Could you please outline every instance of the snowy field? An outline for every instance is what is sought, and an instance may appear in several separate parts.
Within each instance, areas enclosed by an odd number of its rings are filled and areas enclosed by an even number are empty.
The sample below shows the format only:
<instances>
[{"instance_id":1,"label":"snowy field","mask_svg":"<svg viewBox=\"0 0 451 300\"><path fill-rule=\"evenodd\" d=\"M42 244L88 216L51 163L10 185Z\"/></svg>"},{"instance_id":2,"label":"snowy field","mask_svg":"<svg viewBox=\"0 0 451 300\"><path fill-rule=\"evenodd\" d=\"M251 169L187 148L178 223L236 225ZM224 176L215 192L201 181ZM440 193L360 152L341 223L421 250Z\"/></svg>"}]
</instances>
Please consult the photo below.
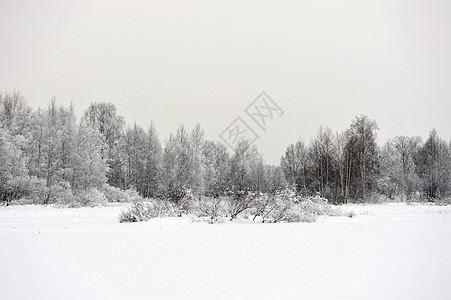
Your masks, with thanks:
<instances>
[{"instance_id":1,"label":"snowy field","mask_svg":"<svg viewBox=\"0 0 451 300\"><path fill-rule=\"evenodd\" d=\"M315 223L291 224L253 224L236 222L218 225L191 222L189 218L169 219L157 219L142 223L120 224L117 220L118 212L127 206L98 208L58 209L54 207L30 206L0 207L0 299L245 299L451 299L451 207L393 204L389 205L349 205L342 208L357 213L354 218L336 217L321 218Z\"/></svg>"}]
</instances>

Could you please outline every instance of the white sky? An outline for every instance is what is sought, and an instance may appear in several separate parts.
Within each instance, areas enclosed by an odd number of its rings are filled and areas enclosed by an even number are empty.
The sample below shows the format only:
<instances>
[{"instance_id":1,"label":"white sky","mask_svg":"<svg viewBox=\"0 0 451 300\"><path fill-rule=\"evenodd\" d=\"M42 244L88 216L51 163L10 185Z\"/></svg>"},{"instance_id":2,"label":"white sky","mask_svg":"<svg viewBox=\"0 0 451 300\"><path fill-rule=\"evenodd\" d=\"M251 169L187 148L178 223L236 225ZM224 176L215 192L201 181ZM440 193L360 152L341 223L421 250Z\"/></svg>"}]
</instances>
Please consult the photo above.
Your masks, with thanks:
<instances>
[{"instance_id":1,"label":"white sky","mask_svg":"<svg viewBox=\"0 0 451 300\"><path fill-rule=\"evenodd\" d=\"M307 143L316 133L320 125L329 126L333 131L346 129L356 115L365 114L379 122L379 143L397 135L420 135L424 140L433 126L444 139L451 140L451 1L317 1L220 1L204 0L182 1L0 1L0 91L20 90L32 107L46 106L54 95L59 104L67 105L73 100L78 117L94 101L113 102L131 126L134 121L146 128L152 119L163 140L181 124L191 127L200 122L208 138L217 140L220 133L239 115L247 121L244 109L264 90L286 113L269 125L266 134L254 127L261 137L256 143L267 163L277 164L287 146L301 135Z\"/></svg>"}]
</instances>

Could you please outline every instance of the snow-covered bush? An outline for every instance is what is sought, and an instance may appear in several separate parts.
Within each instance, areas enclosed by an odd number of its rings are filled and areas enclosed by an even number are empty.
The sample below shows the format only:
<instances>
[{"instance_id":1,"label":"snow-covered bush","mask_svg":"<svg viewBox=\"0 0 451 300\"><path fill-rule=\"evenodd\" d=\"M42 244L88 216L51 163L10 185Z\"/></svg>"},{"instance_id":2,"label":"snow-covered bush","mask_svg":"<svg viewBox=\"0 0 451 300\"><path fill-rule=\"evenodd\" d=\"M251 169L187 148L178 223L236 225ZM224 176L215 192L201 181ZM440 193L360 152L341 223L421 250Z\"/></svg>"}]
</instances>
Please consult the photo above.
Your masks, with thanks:
<instances>
[{"instance_id":1,"label":"snow-covered bush","mask_svg":"<svg viewBox=\"0 0 451 300\"><path fill-rule=\"evenodd\" d=\"M52 203L67 205L73 202L74 202L73 194L70 185L67 181L61 181L49 188L49 191L44 199L44 204L54 204Z\"/></svg>"},{"instance_id":2,"label":"snow-covered bush","mask_svg":"<svg viewBox=\"0 0 451 300\"><path fill-rule=\"evenodd\" d=\"M119 218L120 222L135 222L144 221L158 217L172 217L186 215L190 215L194 222L223 223L226 217L232 220L239 216L252 218L255 222L258 216L262 222L313 222L320 216L324 215L331 216L341 216L345 214L339 209L329 204L327 199L318 196L306 198L298 197L292 187L271 193L255 193L246 191L242 192L230 193L226 196L211 198L213 197L203 197L195 198L189 190L185 190L181 192L182 197L175 202L171 199L159 200L152 200L145 202L137 202L130 208L120 213Z\"/></svg>"},{"instance_id":3,"label":"snow-covered bush","mask_svg":"<svg viewBox=\"0 0 451 300\"><path fill-rule=\"evenodd\" d=\"M312 222L316 221L316 220L318 216L310 211L304 209L302 206L298 205L293 205L285 214L282 220L283 222L294 223Z\"/></svg>"},{"instance_id":4,"label":"snow-covered bush","mask_svg":"<svg viewBox=\"0 0 451 300\"><path fill-rule=\"evenodd\" d=\"M192 190L182 186L172 189L170 189L166 200L172 203L174 209L177 213L179 217L192 211L192 206L194 205L195 199Z\"/></svg>"},{"instance_id":5,"label":"snow-covered bush","mask_svg":"<svg viewBox=\"0 0 451 300\"><path fill-rule=\"evenodd\" d=\"M135 202L144 201L144 199L140 196L136 190L129 189L127 190L123 190L119 188L111 186L105 183L102 187L102 191L106 198L108 202L112 202L131 203Z\"/></svg>"},{"instance_id":6,"label":"snow-covered bush","mask_svg":"<svg viewBox=\"0 0 451 300\"><path fill-rule=\"evenodd\" d=\"M253 212L254 210L254 220L258 217L260 217L262 222L312 222L316 220L318 216L325 215L334 216L341 215L340 211L328 203L327 199L323 198L319 196L304 198L297 195L294 188L290 187L283 190L267 193L259 194L254 203Z\"/></svg>"},{"instance_id":7,"label":"snow-covered bush","mask_svg":"<svg viewBox=\"0 0 451 300\"><path fill-rule=\"evenodd\" d=\"M76 201L72 201L72 205L75 206L90 206L105 205L109 202L108 201L104 194L100 191L94 188L90 188L90 189L75 196L72 198Z\"/></svg>"},{"instance_id":8,"label":"snow-covered bush","mask_svg":"<svg viewBox=\"0 0 451 300\"><path fill-rule=\"evenodd\" d=\"M254 221L257 217L261 217L262 222L313 222L320 216L324 215L331 216L339 216L343 215L341 210L329 204L326 199L319 196L303 198L297 195L294 188L286 188L286 189L267 194L260 194L256 199L253 210L254 212Z\"/></svg>"},{"instance_id":9,"label":"snow-covered bush","mask_svg":"<svg viewBox=\"0 0 451 300\"><path fill-rule=\"evenodd\" d=\"M47 196L50 190L46 187L46 181L35 176L26 176L24 177L17 177L11 180L12 184L15 188L17 200L15 200L11 203L23 204L44 203Z\"/></svg>"},{"instance_id":10,"label":"snow-covered bush","mask_svg":"<svg viewBox=\"0 0 451 300\"><path fill-rule=\"evenodd\" d=\"M286 188L286 189L275 191L271 193L263 193L259 195L256 199L254 203L254 220L260 216L263 222L278 222L283 220L286 214L290 209L296 201L296 194L294 188Z\"/></svg>"},{"instance_id":11,"label":"snow-covered bush","mask_svg":"<svg viewBox=\"0 0 451 300\"><path fill-rule=\"evenodd\" d=\"M289 222L313 222L320 216L326 215L327 216L342 216L345 214L338 208L333 206L328 203L327 199L317 196L313 197L303 198L296 198L294 203L286 213L282 221Z\"/></svg>"},{"instance_id":12,"label":"snow-covered bush","mask_svg":"<svg viewBox=\"0 0 451 300\"><path fill-rule=\"evenodd\" d=\"M255 221L258 217L262 217L262 221L264 222L265 216L271 209L271 207L275 200L275 195L272 193L262 193L258 195L259 196L255 199L253 207L249 210L251 210L250 214L253 215L253 220Z\"/></svg>"},{"instance_id":13,"label":"snow-covered bush","mask_svg":"<svg viewBox=\"0 0 451 300\"><path fill-rule=\"evenodd\" d=\"M149 209L149 205L139 202L133 204L133 206L125 210L120 212L119 216L119 220L121 223L126 222L133 222L146 221L152 217L151 213L151 209Z\"/></svg>"},{"instance_id":14,"label":"snow-covered bush","mask_svg":"<svg viewBox=\"0 0 451 300\"><path fill-rule=\"evenodd\" d=\"M211 198L213 197L200 197L198 201L193 201L191 207L192 211L195 215L195 217L199 218L203 221L207 222L211 224L218 223L223 223L224 221L225 210L223 198L219 197Z\"/></svg>"},{"instance_id":15,"label":"snow-covered bush","mask_svg":"<svg viewBox=\"0 0 451 300\"><path fill-rule=\"evenodd\" d=\"M119 213L119 220L121 223L126 222L137 222L151 220L149 219L160 217L175 217L176 214L171 205L167 201L161 200L155 200L147 202L138 202L134 203L131 207Z\"/></svg>"},{"instance_id":16,"label":"snow-covered bush","mask_svg":"<svg viewBox=\"0 0 451 300\"><path fill-rule=\"evenodd\" d=\"M276 222L280 221L283 217L285 213L291 206L291 201L287 201L281 198L278 191L273 193L262 193L255 199L253 207L250 212L252 213L254 222L259 216L262 222Z\"/></svg>"},{"instance_id":17,"label":"snow-covered bush","mask_svg":"<svg viewBox=\"0 0 451 300\"><path fill-rule=\"evenodd\" d=\"M302 200L297 204L299 205L306 211L308 211L315 215L319 216L324 215L333 216L337 216L341 215L340 211L339 209L334 207L328 203L328 200L320 196L316 196L314 197L310 197L304 200Z\"/></svg>"},{"instance_id":18,"label":"snow-covered bush","mask_svg":"<svg viewBox=\"0 0 451 300\"><path fill-rule=\"evenodd\" d=\"M227 215L232 220L242 213L250 209L255 205L255 201L261 193L252 192L247 190L239 190L237 191L229 191L227 197L225 197L225 204Z\"/></svg>"},{"instance_id":19,"label":"snow-covered bush","mask_svg":"<svg viewBox=\"0 0 451 300\"><path fill-rule=\"evenodd\" d=\"M287 201L282 198L281 198L276 195L274 202L272 202L270 208L267 212L263 217L262 221L265 222L270 222L274 223L277 222L284 221L286 215L290 210L293 205L291 201Z\"/></svg>"}]
</instances>

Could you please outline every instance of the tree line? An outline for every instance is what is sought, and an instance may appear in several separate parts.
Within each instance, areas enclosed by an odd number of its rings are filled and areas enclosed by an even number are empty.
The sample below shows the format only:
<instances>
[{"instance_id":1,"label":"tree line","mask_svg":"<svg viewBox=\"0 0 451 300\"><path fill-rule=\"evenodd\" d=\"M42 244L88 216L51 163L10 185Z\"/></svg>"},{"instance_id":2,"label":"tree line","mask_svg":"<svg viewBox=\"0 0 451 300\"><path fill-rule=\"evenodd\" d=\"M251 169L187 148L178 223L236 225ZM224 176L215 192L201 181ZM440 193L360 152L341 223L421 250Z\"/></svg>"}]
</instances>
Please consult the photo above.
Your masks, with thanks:
<instances>
[{"instance_id":1,"label":"tree line","mask_svg":"<svg viewBox=\"0 0 451 300\"><path fill-rule=\"evenodd\" d=\"M189 130L181 125L162 145L154 124L145 129L137 125L128 126L113 104L104 102L91 104L80 119L76 118L73 106L65 107L57 105L54 98L45 109L33 110L19 92L0 94L0 200L6 202L19 199L27 199L34 203L76 202L82 205L97 199L108 201L126 201L133 197L169 199L174 202L181 201L188 193L196 197L205 196L213 198L228 194L243 195L250 193L273 193L289 187L295 190L298 195L307 196L318 195L335 203L346 203L350 201L369 201L375 197L398 198L405 200L433 200L451 197L451 142L445 142L433 129L425 143L418 137L397 136L381 146L376 143L378 124L366 116L357 116L344 132L334 133L330 128L321 127L315 137L308 143L300 139L287 147L278 166L266 165L256 146L242 140L231 154L222 143L207 140L200 124Z\"/></svg>"},{"instance_id":2,"label":"tree line","mask_svg":"<svg viewBox=\"0 0 451 300\"><path fill-rule=\"evenodd\" d=\"M298 192L308 194L317 193L326 198L338 203L346 203L350 201L367 201L372 198L382 196L392 199L396 197L402 200L415 200L419 201L449 198L451 191L451 142L447 142L439 137L435 129L431 131L427 140L423 143L420 137L397 136L389 140L381 148L376 142L378 126L376 122L364 115L356 117L345 131L335 134L328 128L320 127L318 133L308 146L301 140L289 146L281 160L281 166L288 182L296 185Z\"/></svg>"}]
</instances>

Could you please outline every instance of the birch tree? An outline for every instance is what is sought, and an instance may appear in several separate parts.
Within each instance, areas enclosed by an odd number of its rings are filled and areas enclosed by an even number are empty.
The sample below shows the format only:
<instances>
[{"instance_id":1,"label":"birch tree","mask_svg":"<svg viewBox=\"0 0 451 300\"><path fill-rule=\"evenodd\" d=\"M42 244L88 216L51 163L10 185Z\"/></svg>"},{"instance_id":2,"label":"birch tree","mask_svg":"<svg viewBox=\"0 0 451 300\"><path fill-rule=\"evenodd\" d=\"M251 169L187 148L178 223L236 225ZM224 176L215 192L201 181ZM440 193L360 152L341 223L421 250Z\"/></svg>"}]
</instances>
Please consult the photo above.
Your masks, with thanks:
<instances>
[{"instance_id":1,"label":"birch tree","mask_svg":"<svg viewBox=\"0 0 451 300\"><path fill-rule=\"evenodd\" d=\"M350 177L354 170L355 171L356 179L358 178L355 188L355 197L363 199L368 195L368 192L374 190L378 169L378 148L376 142L376 131L379 129L377 123L366 116L363 115L355 118L350 127L350 139L348 139L348 149L350 157L348 161L349 165L348 172Z\"/></svg>"}]
</instances>

